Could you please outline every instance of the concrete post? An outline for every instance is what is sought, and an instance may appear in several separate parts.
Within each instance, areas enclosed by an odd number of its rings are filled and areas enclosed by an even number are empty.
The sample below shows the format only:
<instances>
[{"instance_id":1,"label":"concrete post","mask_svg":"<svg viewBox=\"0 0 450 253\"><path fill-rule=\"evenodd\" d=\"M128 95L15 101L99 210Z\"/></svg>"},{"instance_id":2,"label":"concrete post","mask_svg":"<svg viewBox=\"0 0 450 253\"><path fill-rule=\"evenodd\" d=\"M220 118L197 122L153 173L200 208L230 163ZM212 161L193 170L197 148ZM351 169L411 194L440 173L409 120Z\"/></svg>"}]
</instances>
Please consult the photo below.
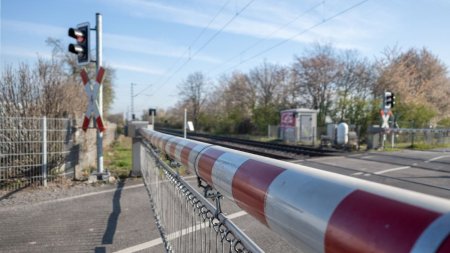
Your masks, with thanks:
<instances>
[{"instance_id":1,"label":"concrete post","mask_svg":"<svg viewBox=\"0 0 450 253\"><path fill-rule=\"evenodd\" d=\"M145 152L141 142L142 141L140 137L133 137L132 140L132 167L131 176L135 177L140 176L141 176L141 172L142 162L144 156L144 152Z\"/></svg>"},{"instance_id":2,"label":"concrete post","mask_svg":"<svg viewBox=\"0 0 450 253\"><path fill-rule=\"evenodd\" d=\"M139 129L148 127L148 122L146 121L130 121L128 127L128 133L129 135L132 139L132 167L131 176L141 176L141 171L144 155L145 157L145 149L142 144L142 138L139 133Z\"/></svg>"}]
</instances>

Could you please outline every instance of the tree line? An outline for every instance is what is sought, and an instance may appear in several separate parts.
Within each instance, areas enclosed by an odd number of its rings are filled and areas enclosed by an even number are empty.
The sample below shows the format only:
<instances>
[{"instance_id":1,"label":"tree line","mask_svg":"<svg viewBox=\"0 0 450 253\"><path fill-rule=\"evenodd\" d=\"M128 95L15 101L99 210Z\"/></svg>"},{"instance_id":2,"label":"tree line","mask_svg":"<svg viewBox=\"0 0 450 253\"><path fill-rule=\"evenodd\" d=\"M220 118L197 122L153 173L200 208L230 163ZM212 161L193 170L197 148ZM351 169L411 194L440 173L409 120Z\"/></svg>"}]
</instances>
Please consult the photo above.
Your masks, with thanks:
<instances>
[{"instance_id":1,"label":"tree line","mask_svg":"<svg viewBox=\"0 0 450 253\"><path fill-rule=\"evenodd\" d=\"M329 44L315 44L301 55L295 56L292 63L285 66L265 61L247 72L236 71L224 75L213 81L201 72L194 72L178 85L179 99L175 106L166 110L159 110L159 123L164 126L181 128L184 108L188 108L189 117L194 123L196 129L221 134L266 134L267 125L279 125L280 111L286 109L300 108L319 109L318 126L326 126L326 117L337 123L343 121L361 128L363 132L372 124L379 124L381 119L379 115L384 90L392 91L396 97L396 106L392 109L400 127L424 127L435 126L450 127L450 106L448 98L450 94L450 81L446 65L435 55L426 48L401 50L396 47L386 49L380 57L374 60L367 59L354 50L339 50Z\"/></svg>"},{"instance_id":2,"label":"tree line","mask_svg":"<svg viewBox=\"0 0 450 253\"><path fill-rule=\"evenodd\" d=\"M52 54L49 59L38 57L35 64L20 63L18 66L8 65L4 66L0 78L0 117L39 117L43 116L52 117L68 117L81 118L87 107L87 98L81 81L80 74L81 68L77 65L76 56L67 52L65 46L58 40L50 38L45 41L52 50ZM107 67L105 78L103 84L103 112L105 116L112 104L114 97L113 83L114 77L114 69ZM86 67L91 79L95 79L95 64L89 63Z\"/></svg>"}]
</instances>

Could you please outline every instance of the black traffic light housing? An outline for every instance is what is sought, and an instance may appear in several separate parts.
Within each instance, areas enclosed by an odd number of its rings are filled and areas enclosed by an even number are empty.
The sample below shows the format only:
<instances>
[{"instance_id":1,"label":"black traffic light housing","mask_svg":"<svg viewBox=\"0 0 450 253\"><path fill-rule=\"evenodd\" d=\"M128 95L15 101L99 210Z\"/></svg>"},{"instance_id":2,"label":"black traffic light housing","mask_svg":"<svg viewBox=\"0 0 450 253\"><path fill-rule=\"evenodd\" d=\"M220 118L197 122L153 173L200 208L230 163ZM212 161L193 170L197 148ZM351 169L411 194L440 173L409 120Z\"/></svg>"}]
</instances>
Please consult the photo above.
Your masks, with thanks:
<instances>
[{"instance_id":1,"label":"black traffic light housing","mask_svg":"<svg viewBox=\"0 0 450 253\"><path fill-rule=\"evenodd\" d=\"M385 108L390 109L388 108L393 108L395 105L395 96L393 92L385 92L385 97L384 95L385 99L384 101L385 103Z\"/></svg>"},{"instance_id":2,"label":"black traffic light housing","mask_svg":"<svg viewBox=\"0 0 450 253\"><path fill-rule=\"evenodd\" d=\"M156 109L152 108L150 108L149 111L149 116L153 115L152 114L152 112L155 117L156 115Z\"/></svg>"},{"instance_id":3,"label":"black traffic light housing","mask_svg":"<svg viewBox=\"0 0 450 253\"><path fill-rule=\"evenodd\" d=\"M84 65L89 63L90 61L90 43L89 38L90 30L90 26L88 22L85 23L79 24L78 23L77 28L70 28L68 31L68 35L71 37L76 39L76 44L69 44L68 49L68 51L77 55L77 59L78 65Z\"/></svg>"}]
</instances>

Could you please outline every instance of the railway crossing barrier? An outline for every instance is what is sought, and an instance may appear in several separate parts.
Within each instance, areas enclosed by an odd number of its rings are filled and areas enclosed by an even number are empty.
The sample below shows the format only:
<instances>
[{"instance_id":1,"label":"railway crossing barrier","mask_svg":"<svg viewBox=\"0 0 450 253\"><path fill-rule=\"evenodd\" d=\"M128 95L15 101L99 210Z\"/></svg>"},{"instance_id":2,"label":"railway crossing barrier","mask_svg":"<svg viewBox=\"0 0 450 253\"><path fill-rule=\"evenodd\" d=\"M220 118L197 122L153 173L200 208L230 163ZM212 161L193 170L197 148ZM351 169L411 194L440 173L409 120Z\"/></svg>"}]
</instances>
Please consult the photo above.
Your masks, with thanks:
<instances>
[{"instance_id":1,"label":"railway crossing barrier","mask_svg":"<svg viewBox=\"0 0 450 253\"><path fill-rule=\"evenodd\" d=\"M196 173L200 179L229 199L270 229L278 233L290 243L305 252L323 252L327 253L344 252L350 253L357 252L432 252L441 253L450 252L450 201L440 198L406 190L290 163L263 157L204 143L185 139L145 129L139 129L141 136L153 146Z\"/></svg>"}]
</instances>

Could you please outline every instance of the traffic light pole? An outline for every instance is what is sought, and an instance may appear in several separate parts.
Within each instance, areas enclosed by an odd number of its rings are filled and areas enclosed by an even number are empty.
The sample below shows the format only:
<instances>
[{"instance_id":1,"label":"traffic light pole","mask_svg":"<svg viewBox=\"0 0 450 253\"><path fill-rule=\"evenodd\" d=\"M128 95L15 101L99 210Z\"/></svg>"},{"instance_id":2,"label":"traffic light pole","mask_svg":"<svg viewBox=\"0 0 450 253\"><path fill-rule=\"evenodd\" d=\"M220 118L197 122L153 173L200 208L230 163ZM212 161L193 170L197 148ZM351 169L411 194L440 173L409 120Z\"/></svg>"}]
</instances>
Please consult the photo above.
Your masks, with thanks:
<instances>
[{"instance_id":1,"label":"traffic light pole","mask_svg":"<svg viewBox=\"0 0 450 253\"><path fill-rule=\"evenodd\" d=\"M100 13L96 13L96 66L97 74L102 64L102 17ZM103 172L103 135L101 131L97 127L97 170L98 176L102 176ZM98 105L100 117L102 117L103 111L103 86L101 85L99 86L98 101Z\"/></svg>"},{"instance_id":2,"label":"traffic light pole","mask_svg":"<svg viewBox=\"0 0 450 253\"><path fill-rule=\"evenodd\" d=\"M383 101L382 110L384 110L384 113L387 114L386 103L386 90L384 90L383 93ZM384 151L385 149L385 145L387 136L386 135L386 131L383 131L382 148Z\"/></svg>"}]
</instances>

